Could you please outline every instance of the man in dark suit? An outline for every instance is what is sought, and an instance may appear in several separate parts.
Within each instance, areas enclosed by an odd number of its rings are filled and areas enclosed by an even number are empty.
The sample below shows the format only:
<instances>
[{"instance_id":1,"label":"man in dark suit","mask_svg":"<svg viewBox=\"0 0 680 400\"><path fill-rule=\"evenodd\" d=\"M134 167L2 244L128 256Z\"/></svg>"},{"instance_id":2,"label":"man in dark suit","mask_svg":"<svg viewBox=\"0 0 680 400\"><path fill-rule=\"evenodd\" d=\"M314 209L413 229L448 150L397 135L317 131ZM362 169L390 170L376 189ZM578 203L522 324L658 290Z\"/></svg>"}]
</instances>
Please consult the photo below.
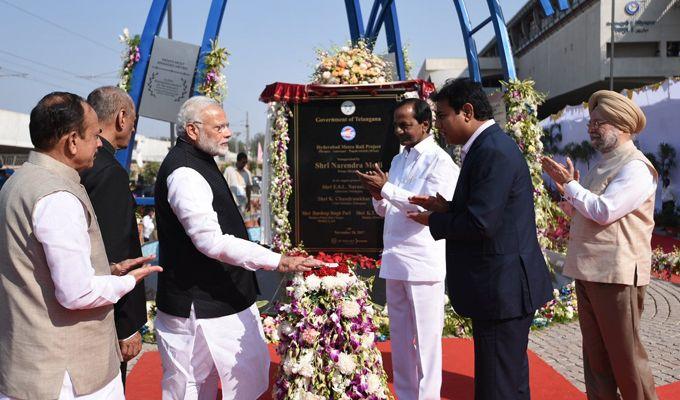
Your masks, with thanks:
<instances>
[{"instance_id":1,"label":"man in dark suit","mask_svg":"<svg viewBox=\"0 0 680 400\"><path fill-rule=\"evenodd\" d=\"M440 196L416 196L410 200L430 211L409 213L411 218L429 226L434 239L446 239L447 257L447 284L452 304L458 314L472 319L475 348L475 400L530 399L527 352L528 336L534 312L552 297L551 280L536 235L533 188L527 164L516 143L494 121L492 108L481 85L466 78L447 82L433 97L436 103L436 125L449 143L462 145L462 166L452 201L448 202Z\"/></svg>"},{"instance_id":2,"label":"man in dark suit","mask_svg":"<svg viewBox=\"0 0 680 400\"><path fill-rule=\"evenodd\" d=\"M102 146L97 152L93 168L81 174L81 181L90 198L97 217L109 262L113 263L142 256L135 212L135 201L130 191L128 173L115 158L115 150L128 147L134 127L136 115L133 101L126 92L116 87L109 86L96 89L88 96L87 101L94 109L97 114L102 131L100 135ZM114 305L114 318L123 360L121 364L121 374L124 385L126 375L127 363L141 351L142 340L139 330L147 321L145 292L143 281ZM112 273L117 274L114 266Z\"/></svg>"}]
</instances>

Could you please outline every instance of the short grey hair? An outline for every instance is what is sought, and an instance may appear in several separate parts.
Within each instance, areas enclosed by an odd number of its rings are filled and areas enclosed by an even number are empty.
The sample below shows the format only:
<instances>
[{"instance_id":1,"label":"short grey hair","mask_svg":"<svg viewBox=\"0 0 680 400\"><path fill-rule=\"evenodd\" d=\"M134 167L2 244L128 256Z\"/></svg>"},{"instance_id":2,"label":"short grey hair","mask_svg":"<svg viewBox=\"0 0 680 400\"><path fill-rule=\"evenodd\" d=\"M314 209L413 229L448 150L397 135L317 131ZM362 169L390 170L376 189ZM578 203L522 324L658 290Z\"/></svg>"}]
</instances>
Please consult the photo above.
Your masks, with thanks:
<instances>
[{"instance_id":1,"label":"short grey hair","mask_svg":"<svg viewBox=\"0 0 680 400\"><path fill-rule=\"evenodd\" d=\"M178 137L186 137L186 125L191 122L196 121L201 122L200 115L204 109L212 105L221 106L218 102L206 96L193 96L184 102L178 113L177 119L176 132Z\"/></svg>"},{"instance_id":2,"label":"short grey hair","mask_svg":"<svg viewBox=\"0 0 680 400\"><path fill-rule=\"evenodd\" d=\"M129 112L134 111L134 102L127 92L115 86L103 86L92 91L87 98L87 102L95 111L99 120L106 123L110 122L116 116L120 109L124 108Z\"/></svg>"}]
</instances>

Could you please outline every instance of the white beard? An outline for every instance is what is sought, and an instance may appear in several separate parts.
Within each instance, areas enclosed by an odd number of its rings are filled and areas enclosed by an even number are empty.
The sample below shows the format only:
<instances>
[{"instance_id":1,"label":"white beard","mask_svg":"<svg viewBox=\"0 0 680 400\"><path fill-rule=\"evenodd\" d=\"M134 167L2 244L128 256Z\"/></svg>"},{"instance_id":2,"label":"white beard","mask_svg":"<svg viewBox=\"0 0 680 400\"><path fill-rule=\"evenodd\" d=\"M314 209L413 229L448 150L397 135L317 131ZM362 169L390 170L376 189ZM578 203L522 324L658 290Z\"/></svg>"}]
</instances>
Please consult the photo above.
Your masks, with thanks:
<instances>
[{"instance_id":1,"label":"white beard","mask_svg":"<svg viewBox=\"0 0 680 400\"><path fill-rule=\"evenodd\" d=\"M226 145L222 146L219 145L218 142L212 141L206 137L206 135L201 131L195 145L198 149L212 156L225 156L228 151L228 147Z\"/></svg>"}]
</instances>

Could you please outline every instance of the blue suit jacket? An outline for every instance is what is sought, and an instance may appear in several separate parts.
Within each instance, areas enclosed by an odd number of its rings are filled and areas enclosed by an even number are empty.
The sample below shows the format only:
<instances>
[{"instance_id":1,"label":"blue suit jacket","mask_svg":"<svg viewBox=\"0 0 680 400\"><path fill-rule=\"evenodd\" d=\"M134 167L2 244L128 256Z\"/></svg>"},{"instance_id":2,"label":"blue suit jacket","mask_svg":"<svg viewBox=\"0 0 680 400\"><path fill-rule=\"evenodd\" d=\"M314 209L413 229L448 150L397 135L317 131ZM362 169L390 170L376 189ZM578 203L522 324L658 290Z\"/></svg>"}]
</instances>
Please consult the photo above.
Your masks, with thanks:
<instances>
[{"instance_id":1,"label":"blue suit jacket","mask_svg":"<svg viewBox=\"0 0 680 400\"><path fill-rule=\"evenodd\" d=\"M435 239L446 239L447 256L447 283L453 308L461 315L481 319L502 319L519 317L533 312L552 298L552 287L549 273L537 240L536 232L532 182L527 164L515 141L504 132L498 125L494 124L482 132L473 143L466 156L458 179L454 196L448 213L433 213L429 219L430 232Z\"/></svg>"}]
</instances>

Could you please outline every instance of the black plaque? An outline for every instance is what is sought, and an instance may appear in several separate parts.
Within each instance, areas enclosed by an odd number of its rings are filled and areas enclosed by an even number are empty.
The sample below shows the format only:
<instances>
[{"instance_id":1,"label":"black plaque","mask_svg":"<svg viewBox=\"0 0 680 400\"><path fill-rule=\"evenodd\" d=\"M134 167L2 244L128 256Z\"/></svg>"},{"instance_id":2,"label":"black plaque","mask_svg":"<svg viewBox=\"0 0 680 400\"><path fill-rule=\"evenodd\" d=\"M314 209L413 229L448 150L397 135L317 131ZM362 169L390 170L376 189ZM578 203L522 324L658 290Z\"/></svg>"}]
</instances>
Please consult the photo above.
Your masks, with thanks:
<instances>
[{"instance_id":1,"label":"black plaque","mask_svg":"<svg viewBox=\"0 0 680 400\"><path fill-rule=\"evenodd\" d=\"M312 98L309 102L295 105L289 156L294 184L294 193L292 197L292 221L295 244L303 243L305 248L311 252L321 251L355 253L377 256L382 250L383 220L373 210L370 195L364 190L355 174L356 170L368 171L375 162L387 169L384 160L391 160L398 150L398 144L394 138L392 124L393 109L401 93L375 95L345 95L323 98Z\"/></svg>"}]
</instances>

